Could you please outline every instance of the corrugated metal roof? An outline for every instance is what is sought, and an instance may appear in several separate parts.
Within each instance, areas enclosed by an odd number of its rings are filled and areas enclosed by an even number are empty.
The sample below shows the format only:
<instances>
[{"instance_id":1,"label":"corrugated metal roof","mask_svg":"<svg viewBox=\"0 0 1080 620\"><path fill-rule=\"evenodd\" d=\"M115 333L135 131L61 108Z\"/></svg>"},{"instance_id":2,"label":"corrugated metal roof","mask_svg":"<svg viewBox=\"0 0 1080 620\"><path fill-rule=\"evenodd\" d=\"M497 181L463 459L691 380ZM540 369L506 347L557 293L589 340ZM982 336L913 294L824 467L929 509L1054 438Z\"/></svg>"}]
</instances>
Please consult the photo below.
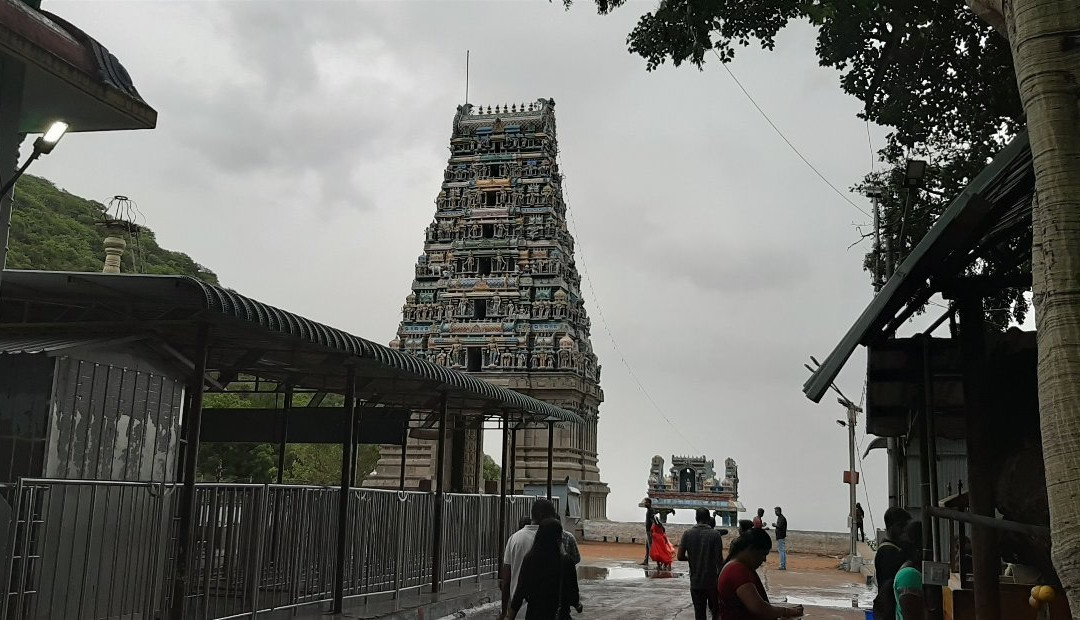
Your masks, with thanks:
<instances>
[{"instance_id":1,"label":"corrugated metal roof","mask_svg":"<svg viewBox=\"0 0 1080 620\"><path fill-rule=\"evenodd\" d=\"M529 414L534 418L579 423L585 423L579 415L546 402L430 362L258 301L228 289L186 276L52 272L5 270L2 282L6 285L15 284L43 298L58 295L77 298L91 304L96 299L128 303L155 304L164 307L193 307L255 325L264 330L294 338L353 357L371 360L381 365L475 395L496 405Z\"/></svg>"},{"instance_id":2,"label":"corrugated metal roof","mask_svg":"<svg viewBox=\"0 0 1080 620\"><path fill-rule=\"evenodd\" d=\"M55 336L5 336L0 337L0 354L30 354L53 353L70 349L91 347L107 343L116 340L115 338L86 338Z\"/></svg>"}]
</instances>

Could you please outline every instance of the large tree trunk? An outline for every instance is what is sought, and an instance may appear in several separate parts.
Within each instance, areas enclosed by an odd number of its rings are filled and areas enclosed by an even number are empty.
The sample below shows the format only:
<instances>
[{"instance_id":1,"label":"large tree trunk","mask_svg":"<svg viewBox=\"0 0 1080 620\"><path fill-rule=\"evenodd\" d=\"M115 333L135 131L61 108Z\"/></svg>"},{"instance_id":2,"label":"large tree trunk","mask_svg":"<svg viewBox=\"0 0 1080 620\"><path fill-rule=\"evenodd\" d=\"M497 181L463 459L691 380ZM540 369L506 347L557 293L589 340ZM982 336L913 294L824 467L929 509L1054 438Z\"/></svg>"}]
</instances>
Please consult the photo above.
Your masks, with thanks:
<instances>
[{"instance_id":1,"label":"large tree trunk","mask_svg":"<svg viewBox=\"0 0 1080 620\"><path fill-rule=\"evenodd\" d=\"M1025 110L1035 169L1037 198L1033 212L1033 285L1038 344L1038 375L1042 437L1051 523L1054 563L1069 599L1074 618L1080 618L1080 0L1004 0L1002 7L1014 58L1014 65Z\"/></svg>"}]
</instances>

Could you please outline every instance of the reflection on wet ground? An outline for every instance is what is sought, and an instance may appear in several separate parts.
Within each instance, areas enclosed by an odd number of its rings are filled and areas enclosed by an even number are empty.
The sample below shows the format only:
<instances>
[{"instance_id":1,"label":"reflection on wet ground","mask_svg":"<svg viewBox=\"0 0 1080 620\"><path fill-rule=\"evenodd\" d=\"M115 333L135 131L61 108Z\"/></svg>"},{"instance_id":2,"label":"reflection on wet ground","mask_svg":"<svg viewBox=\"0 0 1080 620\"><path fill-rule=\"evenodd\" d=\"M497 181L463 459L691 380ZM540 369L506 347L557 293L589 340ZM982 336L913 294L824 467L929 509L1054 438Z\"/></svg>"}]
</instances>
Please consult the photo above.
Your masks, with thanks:
<instances>
[{"instance_id":1,"label":"reflection on wet ground","mask_svg":"<svg viewBox=\"0 0 1080 620\"><path fill-rule=\"evenodd\" d=\"M873 587L846 581L847 577L845 573L816 572L801 573L797 572L779 573L775 571L766 571L764 577L771 600L775 602L797 604L821 610L854 610L870 608L876 592ZM675 587L689 587L677 585L679 580L689 580L684 564L675 568L680 570L663 571L625 563L601 562L594 565L578 565L578 577L589 590L603 586L603 582L611 582L611 586L663 579L672 580Z\"/></svg>"},{"instance_id":2,"label":"reflection on wet ground","mask_svg":"<svg viewBox=\"0 0 1080 620\"><path fill-rule=\"evenodd\" d=\"M659 579L669 579L687 576L685 572L675 571L664 571L639 567L633 567L617 565L603 566L579 565L577 571L579 580L594 580L598 581L607 580Z\"/></svg>"}]
</instances>

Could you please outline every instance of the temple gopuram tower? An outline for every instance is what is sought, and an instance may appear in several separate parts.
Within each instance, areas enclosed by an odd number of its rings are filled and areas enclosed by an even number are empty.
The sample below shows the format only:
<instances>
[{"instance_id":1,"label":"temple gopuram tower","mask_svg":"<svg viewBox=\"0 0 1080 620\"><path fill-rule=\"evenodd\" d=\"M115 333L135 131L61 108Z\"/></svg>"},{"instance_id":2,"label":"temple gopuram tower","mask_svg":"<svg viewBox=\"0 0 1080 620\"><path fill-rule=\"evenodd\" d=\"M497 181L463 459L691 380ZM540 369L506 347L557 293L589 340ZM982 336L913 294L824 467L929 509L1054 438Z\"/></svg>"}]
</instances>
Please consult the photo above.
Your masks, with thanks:
<instances>
[{"instance_id":1,"label":"temple gopuram tower","mask_svg":"<svg viewBox=\"0 0 1080 620\"><path fill-rule=\"evenodd\" d=\"M556 157L558 153L553 99L541 99L529 104L491 107L460 105L454 118L449 161L435 204L435 217L425 232L424 253L419 257L398 332L391 346L433 362L466 372L581 414L587 425L556 429L553 479L559 483L568 478L581 492L582 517L589 519L606 519L607 484L600 481L597 459L598 408L603 399L599 366L590 341L590 323L585 310L573 252L575 243L569 232ZM449 433L447 488L467 493L481 490L482 433L461 424ZM527 484L547 481L547 428L531 428L516 433L516 493ZM434 477L434 441L412 437L407 446L406 489L424 488ZM383 446L380 464L364 484L375 487L399 488L400 446Z\"/></svg>"}]
</instances>

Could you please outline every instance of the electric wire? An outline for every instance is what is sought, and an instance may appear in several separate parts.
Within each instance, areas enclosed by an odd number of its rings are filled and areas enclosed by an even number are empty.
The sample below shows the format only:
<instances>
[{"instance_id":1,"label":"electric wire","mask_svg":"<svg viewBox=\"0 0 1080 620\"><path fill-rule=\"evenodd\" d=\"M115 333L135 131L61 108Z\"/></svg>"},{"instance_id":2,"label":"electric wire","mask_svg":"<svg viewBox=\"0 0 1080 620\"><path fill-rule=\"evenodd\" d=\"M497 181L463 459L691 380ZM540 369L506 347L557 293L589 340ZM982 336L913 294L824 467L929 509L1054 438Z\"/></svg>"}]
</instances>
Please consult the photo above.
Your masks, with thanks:
<instances>
[{"instance_id":1,"label":"electric wire","mask_svg":"<svg viewBox=\"0 0 1080 620\"><path fill-rule=\"evenodd\" d=\"M625 355L620 348L606 319L597 294L587 268L584 253L575 219L569 205L569 198L566 186L566 178L564 174L561 182L563 199L568 219L573 229L576 248L575 255L577 261L581 263L580 271L589 288L589 292L601 323L614 351L641 393L655 410L676 432L683 441L697 453L703 453L680 429L666 414L649 392L632 367Z\"/></svg>"},{"instance_id":2,"label":"electric wire","mask_svg":"<svg viewBox=\"0 0 1080 620\"><path fill-rule=\"evenodd\" d=\"M825 177L823 173L811 162L803 154L771 119L756 101L714 49L713 52L727 73L755 108L770 126L785 143L822 181L851 206L867 217L871 217L870 213L860 207Z\"/></svg>"}]
</instances>

